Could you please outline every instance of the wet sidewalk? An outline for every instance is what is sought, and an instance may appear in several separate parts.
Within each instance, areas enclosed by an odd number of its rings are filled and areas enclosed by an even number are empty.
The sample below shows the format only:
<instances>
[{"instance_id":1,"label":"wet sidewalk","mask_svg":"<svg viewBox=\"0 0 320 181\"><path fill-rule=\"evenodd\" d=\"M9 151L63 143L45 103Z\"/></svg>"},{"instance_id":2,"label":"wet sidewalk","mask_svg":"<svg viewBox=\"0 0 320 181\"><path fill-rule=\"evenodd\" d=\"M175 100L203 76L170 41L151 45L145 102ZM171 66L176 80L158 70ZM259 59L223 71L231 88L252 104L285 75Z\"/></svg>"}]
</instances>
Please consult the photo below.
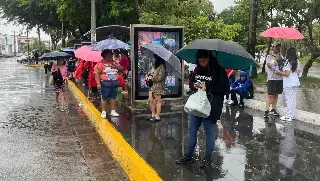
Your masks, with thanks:
<instances>
[{"instance_id":1,"label":"wet sidewalk","mask_svg":"<svg viewBox=\"0 0 320 181\"><path fill-rule=\"evenodd\" d=\"M244 109L225 107L221 119L217 124L215 130L216 144L213 159L214 166L210 169L202 170L198 168L200 158L204 156L205 140L204 131L202 127L200 128L196 150L196 156L198 160L195 164L181 165L176 165L175 160L184 154L187 146L188 131L188 117L183 111L167 112L163 113L161 122L153 123L147 120L149 115L142 112L138 114L132 114L127 107L129 99L124 98L120 98L118 109L120 113L120 118L108 118L111 123L119 130L130 145L154 168L163 180L168 181L210 181L214 180L219 181L304 181L316 181L320 180L319 164L320 160L319 154L320 148L320 127L315 125L297 121L290 123L285 123L276 118L271 118L266 121L263 117L263 112L245 108Z\"/></svg>"},{"instance_id":2,"label":"wet sidewalk","mask_svg":"<svg viewBox=\"0 0 320 181\"><path fill-rule=\"evenodd\" d=\"M29 68L17 63L14 59L0 59L0 97L0 163L0 180L10 181L27 180L50 180L54 181L61 180L85 181L98 180L104 180L108 181L117 180L129 180L119 164L114 159L107 148L103 145L102 141L92 125L73 98L71 93L67 92L68 111L64 112L55 109L55 97L53 88L47 85L47 79L42 69Z\"/></svg>"}]
</instances>

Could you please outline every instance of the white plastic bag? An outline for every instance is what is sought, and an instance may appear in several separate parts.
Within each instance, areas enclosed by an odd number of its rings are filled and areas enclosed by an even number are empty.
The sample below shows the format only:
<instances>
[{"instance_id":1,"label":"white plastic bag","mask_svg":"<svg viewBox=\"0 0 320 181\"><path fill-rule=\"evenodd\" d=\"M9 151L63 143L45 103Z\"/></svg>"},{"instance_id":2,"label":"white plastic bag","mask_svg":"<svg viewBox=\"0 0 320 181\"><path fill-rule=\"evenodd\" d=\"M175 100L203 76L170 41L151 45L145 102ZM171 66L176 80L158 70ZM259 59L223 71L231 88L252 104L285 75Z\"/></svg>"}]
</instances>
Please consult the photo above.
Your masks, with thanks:
<instances>
[{"instance_id":1,"label":"white plastic bag","mask_svg":"<svg viewBox=\"0 0 320 181\"><path fill-rule=\"evenodd\" d=\"M192 94L187 101L184 108L185 112L191 115L203 118L207 118L210 114L211 110L211 105L207 97L207 96L206 92L200 89L196 92L197 93Z\"/></svg>"},{"instance_id":2,"label":"white plastic bag","mask_svg":"<svg viewBox=\"0 0 320 181\"><path fill-rule=\"evenodd\" d=\"M53 85L54 84L54 80L52 74L49 79L49 85Z\"/></svg>"}]
</instances>

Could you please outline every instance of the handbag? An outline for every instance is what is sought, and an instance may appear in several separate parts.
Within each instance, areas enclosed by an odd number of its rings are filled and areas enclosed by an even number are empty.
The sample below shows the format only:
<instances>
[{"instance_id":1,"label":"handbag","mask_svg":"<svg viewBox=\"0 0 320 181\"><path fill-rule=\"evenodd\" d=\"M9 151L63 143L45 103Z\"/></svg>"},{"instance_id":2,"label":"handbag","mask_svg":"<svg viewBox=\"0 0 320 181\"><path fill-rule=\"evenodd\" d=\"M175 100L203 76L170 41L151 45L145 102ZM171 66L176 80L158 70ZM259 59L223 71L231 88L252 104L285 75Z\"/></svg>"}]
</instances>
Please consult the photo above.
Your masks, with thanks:
<instances>
[{"instance_id":1,"label":"handbag","mask_svg":"<svg viewBox=\"0 0 320 181\"><path fill-rule=\"evenodd\" d=\"M196 93L192 94L187 101L184 107L184 111L189 114L193 116L201 117L202 118L208 118L211 112L211 106L210 102L207 97L207 93L201 89L199 89Z\"/></svg>"},{"instance_id":2,"label":"handbag","mask_svg":"<svg viewBox=\"0 0 320 181\"><path fill-rule=\"evenodd\" d=\"M54 85L54 79L52 75L51 75L49 79L49 85Z\"/></svg>"}]
</instances>

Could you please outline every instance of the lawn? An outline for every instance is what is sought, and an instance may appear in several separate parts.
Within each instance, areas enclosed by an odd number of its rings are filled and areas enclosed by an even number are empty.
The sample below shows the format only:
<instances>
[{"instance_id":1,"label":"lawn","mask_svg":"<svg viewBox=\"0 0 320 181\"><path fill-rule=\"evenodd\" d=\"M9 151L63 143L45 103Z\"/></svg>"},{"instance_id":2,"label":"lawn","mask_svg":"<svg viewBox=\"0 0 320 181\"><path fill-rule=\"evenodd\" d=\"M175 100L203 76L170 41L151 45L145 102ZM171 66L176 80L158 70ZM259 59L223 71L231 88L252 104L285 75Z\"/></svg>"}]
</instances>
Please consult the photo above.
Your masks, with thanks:
<instances>
[{"instance_id":1,"label":"lawn","mask_svg":"<svg viewBox=\"0 0 320 181\"><path fill-rule=\"evenodd\" d=\"M311 77L302 77L300 80L300 82L302 87L315 88L320 88L320 80L319 78ZM265 73L258 73L258 75L257 77L253 79L254 84L257 85L262 85L266 84L267 76L267 74Z\"/></svg>"}]
</instances>

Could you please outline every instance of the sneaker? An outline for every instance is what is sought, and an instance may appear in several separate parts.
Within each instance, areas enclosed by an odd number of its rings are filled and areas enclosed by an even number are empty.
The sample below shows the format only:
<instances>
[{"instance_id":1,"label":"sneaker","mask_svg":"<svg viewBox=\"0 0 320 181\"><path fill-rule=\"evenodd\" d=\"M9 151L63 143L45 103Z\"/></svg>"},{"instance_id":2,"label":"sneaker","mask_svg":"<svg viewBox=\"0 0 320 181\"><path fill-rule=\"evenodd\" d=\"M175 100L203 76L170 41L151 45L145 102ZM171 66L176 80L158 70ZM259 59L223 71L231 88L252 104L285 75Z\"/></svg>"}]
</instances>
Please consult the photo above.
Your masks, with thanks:
<instances>
[{"instance_id":1,"label":"sneaker","mask_svg":"<svg viewBox=\"0 0 320 181\"><path fill-rule=\"evenodd\" d=\"M191 157L183 156L178 160L176 160L176 164L180 164L193 163L194 161L195 160Z\"/></svg>"},{"instance_id":2,"label":"sneaker","mask_svg":"<svg viewBox=\"0 0 320 181\"><path fill-rule=\"evenodd\" d=\"M112 117L119 117L119 114L114 110L112 110L110 114Z\"/></svg>"},{"instance_id":3,"label":"sneaker","mask_svg":"<svg viewBox=\"0 0 320 181\"><path fill-rule=\"evenodd\" d=\"M291 117L283 116L280 118L280 120L285 121L292 121L293 119Z\"/></svg>"},{"instance_id":4,"label":"sneaker","mask_svg":"<svg viewBox=\"0 0 320 181\"><path fill-rule=\"evenodd\" d=\"M264 118L268 118L269 116L269 111L265 111L264 116Z\"/></svg>"},{"instance_id":5,"label":"sneaker","mask_svg":"<svg viewBox=\"0 0 320 181\"><path fill-rule=\"evenodd\" d=\"M203 159L201 164L200 167L202 169L209 168L207 167L212 167L212 160L210 159Z\"/></svg>"},{"instance_id":6,"label":"sneaker","mask_svg":"<svg viewBox=\"0 0 320 181\"><path fill-rule=\"evenodd\" d=\"M101 116L101 118L106 119L107 115L106 111L102 111Z\"/></svg>"},{"instance_id":7,"label":"sneaker","mask_svg":"<svg viewBox=\"0 0 320 181\"><path fill-rule=\"evenodd\" d=\"M272 109L269 114L275 116L279 116L279 113L274 109Z\"/></svg>"}]
</instances>

